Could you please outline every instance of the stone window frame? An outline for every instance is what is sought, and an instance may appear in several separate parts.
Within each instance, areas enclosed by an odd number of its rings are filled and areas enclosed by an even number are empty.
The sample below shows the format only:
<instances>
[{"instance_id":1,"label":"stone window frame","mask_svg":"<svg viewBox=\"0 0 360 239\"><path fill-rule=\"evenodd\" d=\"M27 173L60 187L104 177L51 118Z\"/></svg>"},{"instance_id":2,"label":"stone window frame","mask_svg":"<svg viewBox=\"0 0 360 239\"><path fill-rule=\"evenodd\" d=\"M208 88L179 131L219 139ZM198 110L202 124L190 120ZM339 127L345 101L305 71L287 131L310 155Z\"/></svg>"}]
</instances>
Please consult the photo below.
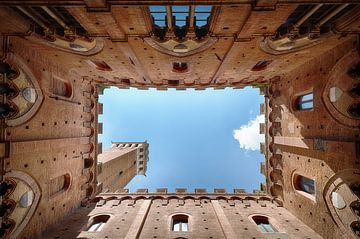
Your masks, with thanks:
<instances>
[{"instance_id":1,"label":"stone window frame","mask_svg":"<svg viewBox=\"0 0 360 239\"><path fill-rule=\"evenodd\" d=\"M72 81L67 79L62 79L64 78L54 75L52 75L51 78L51 84L49 89L48 89L51 95L52 96L60 99L69 100L73 99L74 95L74 89ZM55 93L53 90L53 84L56 82L54 81L59 81L63 83L67 89L67 90L71 91L69 95L67 96L60 95Z\"/></svg>"},{"instance_id":2,"label":"stone window frame","mask_svg":"<svg viewBox=\"0 0 360 239\"><path fill-rule=\"evenodd\" d=\"M300 93L295 94L292 98L292 106L291 108L293 112L305 112L314 111L315 105L315 93L312 87L310 90L304 91ZM303 96L310 95L308 94L312 94L312 108L303 108L299 107L300 100ZM306 104L306 101L305 102Z\"/></svg>"},{"instance_id":3,"label":"stone window frame","mask_svg":"<svg viewBox=\"0 0 360 239\"><path fill-rule=\"evenodd\" d=\"M70 172L63 172L65 173L58 174L51 178L50 178L48 186L48 191L49 199L53 199L58 197L64 193L69 191L72 185L72 176ZM62 189L51 195L50 192L50 181L53 179L55 179L62 176L65 176L65 180L66 180L64 183L65 186Z\"/></svg>"},{"instance_id":4,"label":"stone window frame","mask_svg":"<svg viewBox=\"0 0 360 239\"><path fill-rule=\"evenodd\" d=\"M89 218L88 222L84 228L83 227L83 231L85 231L89 233L96 233L102 231L104 226L108 223L113 216L112 214L104 213L100 213L93 215ZM100 220L97 222L101 222L105 225L101 225L101 230L97 231L89 231L90 227L95 223L95 219L96 221L98 217ZM104 221L100 221L101 219L101 217L105 217L107 218L105 222Z\"/></svg>"},{"instance_id":5,"label":"stone window frame","mask_svg":"<svg viewBox=\"0 0 360 239\"><path fill-rule=\"evenodd\" d=\"M315 178L311 177L308 175L301 173L303 172L294 171L291 176L291 184L293 191L297 194L301 195L310 200L314 203L316 203L316 195L317 197L316 191L317 185L316 187L316 182L317 180ZM300 176L308 178L314 180L314 188L315 194L313 195L304 191L297 189L297 187L295 185L295 181L297 176Z\"/></svg>"},{"instance_id":6,"label":"stone window frame","mask_svg":"<svg viewBox=\"0 0 360 239\"><path fill-rule=\"evenodd\" d=\"M188 233L193 231L193 220L192 215L188 214L190 213L181 212L177 212L168 216L168 227L170 232L173 233L177 234L178 233ZM173 218L177 216L187 216L188 221L187 226L188 224L188 230L186 231L174 231L173 228Z\"/></svg>"},{"instance_id":7,"label":"stone window frame","mask_svg":"<svg viewBox=\"0 0 360 239\"><path fill-rule=\"evenodd\" d=\"M264 214L254 213L256 214L251 214L248 216L248 220L255 226L257 231L263 234L267 234L282 233L286 233L285 231L280 225L277 221L277 220L272 217L268 215ZM272 232L265 232L261 231L258 225L253 218L254 217L265 217L268 219L269 223L273 228L276 231Z\"/></svg>"}]
</instances>

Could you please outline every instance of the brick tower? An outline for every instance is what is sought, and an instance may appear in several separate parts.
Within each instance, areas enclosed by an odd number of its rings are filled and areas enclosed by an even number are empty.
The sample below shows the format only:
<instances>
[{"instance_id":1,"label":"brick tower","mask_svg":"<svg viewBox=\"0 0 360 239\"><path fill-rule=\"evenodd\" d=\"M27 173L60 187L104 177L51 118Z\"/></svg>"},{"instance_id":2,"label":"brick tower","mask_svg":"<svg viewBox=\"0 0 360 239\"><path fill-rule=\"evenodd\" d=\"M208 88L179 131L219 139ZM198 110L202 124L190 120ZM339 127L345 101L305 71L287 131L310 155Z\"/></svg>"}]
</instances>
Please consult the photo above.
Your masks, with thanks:
<instances>
[{"instance_id":1,"label":"brick tower","mask_svg":"<svg viewBox=\"0 0 360 239\"><path fill-rule=\"evenodd\" d=\"M147 169L147 165L149 150L148 151L149 145L146 141L144 142L113 142L111 148L106 150L102 153L98 155L98 182L100 186L100 190L104 192L115 192L116 190L124 188L136 175L145 175Z\"/></svg>"}]
</instances>

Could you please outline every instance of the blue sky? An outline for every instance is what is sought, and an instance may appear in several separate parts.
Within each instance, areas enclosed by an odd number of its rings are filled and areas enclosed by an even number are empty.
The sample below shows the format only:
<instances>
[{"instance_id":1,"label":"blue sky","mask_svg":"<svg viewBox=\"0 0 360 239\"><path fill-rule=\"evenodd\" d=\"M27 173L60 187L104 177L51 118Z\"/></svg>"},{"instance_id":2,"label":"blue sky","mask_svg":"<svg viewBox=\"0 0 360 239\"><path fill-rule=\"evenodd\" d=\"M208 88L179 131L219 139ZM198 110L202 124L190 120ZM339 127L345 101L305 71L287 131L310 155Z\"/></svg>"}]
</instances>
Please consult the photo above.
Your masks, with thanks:
<instances>
[{"instance_id":1,"label":"blue sky","mask_svg":"<svg viewBox=\"0 0 360 239\"><path fill-rule=\"evenodd\" d=\"M250 88L217 90L209 89L202 91L197 91L190 89L183 91L172 89L165 91L160 91L153 89L146 90L128 89L119 89L115 87L110 88L106 89L100 99L104 107L103 113L98 120L103 123L103 134L99 136L99 141L103 143L103 150L110 147L112 141L142 141L147 140L149 144L149 158L147 176L137 176L126 186L132 191L141 188L147 188L151 191L165 187L171 192L176 188L187 188L190 192L197 188L205 188L210 192L215 188L225 188L229 193L234 188L243 188L250 192L254 189L259 189L259 184L266 179L260 173L260 162L264 160L264 156L259 153L259 142L263 140L263 136L259 135L259 122L264 118L259 116L259 106L265 99L259 95L259 89Z\"/></svg>"}]
</instances>

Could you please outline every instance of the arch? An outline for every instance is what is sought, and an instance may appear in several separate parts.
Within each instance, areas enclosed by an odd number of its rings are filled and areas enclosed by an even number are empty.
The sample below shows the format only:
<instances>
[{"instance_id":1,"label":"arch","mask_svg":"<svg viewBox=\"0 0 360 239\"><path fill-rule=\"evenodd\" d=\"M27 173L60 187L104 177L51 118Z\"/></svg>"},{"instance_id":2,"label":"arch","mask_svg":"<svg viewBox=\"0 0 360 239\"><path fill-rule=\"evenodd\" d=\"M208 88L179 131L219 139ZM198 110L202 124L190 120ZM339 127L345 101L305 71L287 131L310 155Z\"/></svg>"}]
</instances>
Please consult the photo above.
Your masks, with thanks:
<instances>
[{"instance_id":1,"label":"arch","mask_svg":"<svg viewBox=\"0 0 360 239\"><path fill-rule=\"evenodd\" d=\"M311 47L320 43L326 38L332 36L331 32L326 34L322 34L321 37L314 38L310 35L308 35L294 39L289 37L284 37L277 39L273 39L272 37L268 37L263 40L259 41L260 48L265 52L269 53L273 55L278 55L285 54L302 50Z\"/></svg>"},{"instance_id":2,"label":"arch","mask_svg":"<svg viewBox=\"0 0 360 239\"><path fill-rule=\"evenodd\" d=\"M9 218L5 218L1 223L0 237L3 238L9 238L9 237L16 226L16 222L13 220Z\"/></svg>"},{"instance_id":3,"label":"arch","mask_svg":"<svg viewBox=\"0 0 360 239\"><path fill-rule=\"evenodd\" d=\"M123 196L125 197L121 197L120 200L122 201L129 200L133 200L133 197L129 196Z\"/></svg>"},{"instance_id":4,"label":"arch","mask_svg":"<svg viewBox=\"0 0 360 239\"><path fill-rule=\"evenodd\" d=\"M112 69L105 61L101 60L97 60L93 59L95 60L86 60L87 63L91 66L98 70L103 71L112 71Z\"/></svg>"},{"instance_id":5,"label":"arch","mask_svg":"<svg viewBox=\"0 0 360 239\"><path fill-rule=\"evenodd\" d=\"M71 181L70 174L67 173L51 179L50 178L49 187L49 194L51 198L52 198L68 190L71 184Z\"/></svg>"},{"instance_id":6,"label":"arch","mask_svg":"<svg viewBox=\"0 0 360 239\"><path fill-rule=\"evenodd\" d=\"M44 97L41 89L39 84L32 71L21 57L12 53L8 53L8 57L6 61L13 65L17 67L19 73L13 77L17 78L20 77L24 78L25 82L30 83L24 88L19 89L22 93L17 96L27 102L28 106L25 111L21 112L16 116L10 119L5 120L8 126L15 126L20 125L28 121L36 114L40 107L43 101ZM32 101L33 103L29 102L28 100ZM22 95L26 95L25 97ZM25 89L28 88L28 90Z\"/></svg>"},{"instance_id":7,"label":"arch","mask_svg":"<svg viewBox=\"0 0 360 239\"><path fill-rule=\"evenodd\" d=\"M179 196L171 195L173 196L170 196L166 198L167 200L176 199L183 199Z\"/></svg>"},{"instance_id":8,"label":"arch","mask_svg":"<svg viewBox=\"0 0 360 239\"><path fill-rule=\"evenodd\" d=\"M91 218L90 217L88 228L87 226L87 231L92 232L98 232L102 230L102 229L108 221L110 219L110 215L105 215L105 214L103 215L98 215Z\"/></svg>"},{"instance_id":9,"label":"arch","mask_svg":"<svg viewBox=\"0 0 360 239\"><path fill-rule=\"evenodd\" d=\"M58 37L56 37L51 41L44 40L43 38L37 37L29 37L28 39L32 41L39 42L45 45L58 49L62 51L69 52L74 54L88 56L93 55L100 52L103 49L104 45L104 41L101 37L97 37L93 39L90 39L76 38L72 41L68 41Z\"/></svg>"},{"instance_id":10,"label":"arch","mask_svg":"<svg viewBox=\"0 0 360 239\"><path fill-rule=\"evenodd\" d=\"M211 200L211 198L207 196L201 196L197 199L201 200L205 200L203 199L207 200Z\"/></svg>"},{"instance_id":11,"label":"arch","mask_svg":"<svg viewBox=\"0 0 360 239\"><path fill-rule=\"evenodd\" d=\"M64 98L70 98L73 96L73 92L72 85L70 81L56 76L52 76L50 85L49 90L51 93L57 97Z\"/></svg>"},{"instance_id":12,"label":"arch","mask_svg":"<svg viewBox=\"0 0 360 239\"><path fill-rule=\"evenodd\" d=\"M295 97L293 101L293 109L294 111L305 110L310 110L314 108L314 95L313 91L309 91L296 96Z\"/></svg>"},{"instance_id":13,"label":"arch","mask_svg":"<svg viewBox=\"0 0 360 239\"><path fill-rule=\"evenodd\" d=\"M153 200L158 200L156 199L162 200L166 199L162 196L156 196L158 195L154 196L149 197Z\"/></svg>"},{"instance_id":14,"label":"arch","mask_svg":"<svg viewBox=\"0 0 360 239\"><path fill-rule=\"evenodd\" d=\"M105 200L107 202L112 200L116 200L119 198L115 196L109 196L111 197L106 197L102 199Z\"/></svg>"},{"instance_id":15,"label":"arch","mask_svg":"<svg viewBox=\"0 0 360 239\"><path fill-rule=\"evenodd\" d=\"M359 218L360 216L360 203L359 201L355 201L351 203L350 206L350 207L354 214L358 216Z\"/></svg>"},{"instance_id":16,"label":"arch","mask_svg":"<svg viewBox=\"0 0 360 239\"><path fill-rule=\"evenodd\" d=\"M277 233L278 231L278 229L270 222L274 220L272 220L268 217L264 215L256 214L257 215L252 215L249 217L252 221L254 223L257 225L257 229L262 233Z\"/></svg>"},{"instance_id":17,"label":"arch","mask_svg":"<svg viewBox=\"0 0 360 239\"><path fill-rule=\"evenodd\" d=\"M192 199L195 200L196 198L196 197L188 195L188 196L183 197L184 200L188 199Z\"/></svg>"},{"instance_id":18,"label":"arch","mask_svg":"<svg viewBox=\"0 0 360 239\"><path fill-rule=\"evenodd\" d=\"M142 200L147 199L147 197L142 195L143 196L137 196L133 199L136 201L138 200Z\"/></svg>"},{"instance_id":19,"label":"arch","mask_svg":"<svg viewBox=\"0 0 360 239\"><path fill-rule=\"evenodd\" d=\"M104 200L104 198L100 196L98 196L94 197L91 201L91 202L96 203L100 201L100 200Z\"/></svg>"},{"instance_id":20,"label":"arch","mask_svg":"<svg viewBox=\"0 0 360 239\"><path fill-rule=\"evenodd\" d=\"M244 198L244 200L248 200L257 201L257 198L256 197L248 196Z\"/></svg>"},{"instance_id":21,"label":"arch","mask_svg":"<svg viewBox=\"0 0 360 239\"><path fill-rule=\"evenodd\" d=\"M350 227L353 233L358 237L360 236L360 221L355 221L351 223Z\"/></svg>"},{"instance_id":22,"label":"arch","mask_svg":"<svg viewBox=\"0 0 360 239\"><path fill-rule=\"evenodd\" d=\"M333 175L326 183L323 192L323 196L330 215L336 223L343 234L352 239L353 234L349 228L350 224L354 221L358 220L359 217L354 209L354 206L358 205L358 196L351 190L350 186L360 182L358 175L360 174L360 170L354 168L340 171ZM344 201L339 203L337 202L333 203L332 199L333 192L339 193ZM338 207L336 206L341 205Z\"/></svg>"},{"instance_id":23,"label":"arch","mask_svg":"<svg viewBox=\"0 0 360 239\"><path fill-rule=\"evenodd\" d=\"M349 94L348 89L353 84L348 84L348 82L356 82L354 74L350 73L353 68L355 68L360 61L360 57L356 50L352 50L340 59L334 66L329 73L329 77L325 86L322 91L322 100L328 113L339 123L346 126L351 127L358 127L359 118L351 116L350 112L347 111L351 105L356 102L356 98L351 97ZM351 68L349 70L349 66L354 66Z\"/></svg>"},{"instance_id":24,"label":"arch","mask_svg":"<svg viewBox=\"0 0 360 239\"><path fill-rule=\"evenodd\" d=\"M242 201L243 199L240 197L236 196L232 196L231 195L230 200L238 200Z\"/></svg>"},{"instance_id":25,"label":"arch","mask_svg":"<svg viewBox=\"0 0 360 239\"><path fill-rule=\"evenodd\" d=\"M189 227L189 215L181 213L178 213L171 216L171 231L178 232L186 232L190 230Z\"/></svg>"},{"instance_id":26,"label":"arch","mask_svg":"<svg viewBox=\"0 0 360 239\"><path fill-rule=\"evenodd\" d=\"M259 200L270 201L272 201L272 198L267 197L263 197L263 196L259 198Z\"/></svg>"},{"instance_id":27,"label":"arch","mask_svg":"<svg viewBox=\"0 0 360 239\"><path fill-rule=\"evenodd\" d=\"M25 173L20 171L12 170L11 172L7 172L4 177L10 179L15 179L20 181L27 185L31 190L32 191L34 196L32 202L32 204L28 207L28 211L27 212L19 223L15 224L15 222L13 223L14 227L12 230L10 237L13 238L19 238L20 233L23 231L32 217L39 203L41 195L40 187L39 186L33 178L29 175ZM17 210L16 207L15 210Z\"/></svg>"},{"instance_id":28,"label":"arch","mask_svg":"<svg viewBox=\"0 0 360 239\"><path fill-rule=\"evenodd\" d=\"M292 183L293 187L295 190L308 198L312 199L310 200L315 200L316 189L315 188L315 180L304 176L300 174L296 173L294 173L292 177Z\"/></svg>"},{"instance_id":29,"label":"arch","mask_svg":"<svg viewBox=\"0 0 360 239\"><path fill-rule=\"evenodd\" d=\"M208 36L199 41L192 39L187 39L184 41L180 43L177 41L173 39L169 39L165 41L161 41L157 39L159 38L153 37L146 37L144 38L145 42L158 51L168 55L179 57L183 57L188 56L199 53L209 48L215 44L218 40L217 38Z\"/></svg>"},{"instance_id":30,"label":"arch","mask_svg":"<svg viewBox=\"0 0 360 239\"><path fill-rule=\"evenodd\" d=\"M223 200L228 201L228 198L224 196L216 196L216 200Z\"/></svg>"},{"instance_id":31,"label":"arch","mask_svg":"<svg viewBox=\"0 0 360 239\"><path fill-rule=\"evenodd\" d=\"M252 67L251 71L261 71L266 69L268 65L273 61L271 60L261 60L259 61Z\"/></svg>"}]
</instances>

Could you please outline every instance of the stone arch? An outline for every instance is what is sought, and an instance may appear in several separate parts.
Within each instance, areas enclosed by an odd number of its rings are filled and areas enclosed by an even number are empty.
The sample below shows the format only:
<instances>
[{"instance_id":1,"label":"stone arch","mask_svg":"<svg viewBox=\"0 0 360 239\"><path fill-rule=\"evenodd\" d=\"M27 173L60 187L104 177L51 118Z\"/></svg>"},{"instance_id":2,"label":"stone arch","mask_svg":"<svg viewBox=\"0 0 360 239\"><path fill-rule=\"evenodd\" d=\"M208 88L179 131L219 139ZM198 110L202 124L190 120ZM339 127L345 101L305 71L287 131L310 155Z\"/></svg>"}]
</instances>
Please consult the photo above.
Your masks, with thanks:
<instances>
[{"instance_id":1,"label":"stone arch","mask_svg":"<svg viewBox=\"0 0 360 239\"><path fill-rule=\"evenodd\" d=\"M349 68L359 63L360 61L360 57L356 50L353 50L341 58L335 65L330 72L328 80L325 86L322 91L322 99L325 106L328 112L337 122L346 126L353 127L358 127L359 123L359 119L351 116L348 111L349 107L355 103L358 102L356 98L351 97L349 94L348 88L352 86L352 81L356 82L348 72Z\"/></svg>"},{"instance_id":2,"label":"stone arch","mask_svg":"<svg viewBox=\"0 0 360 239\"><path fill-rule=\"evenodd\" d=\"M15 126L20 125L28 121L36 114L40 107L44 99L42 91L40 86L31 69L30 69L22 58L12 53L8 54L7 62L8 62L18 68L19 73L15 78L21 78L22 82L27 82L28 86L22 89L18 89L22 92L17 97L12 100L17 102L20 104L27 104L27 106L32 106L25 109L27 110L23 112L19 112L19 115L6 120L6 124L9 126Z\"/></svg>"},{"instance_id":3,"label":"stone arch","mask_svg":"<svg viewBox=\"0 0 360 239\"><path fill-rule=\"evenodd\" d=\"M53 41L48 41L38 37L30 37L29 39L33 41L39 42L43 44L57 49L62 51L69 52L74 54L88 56L93 55L98 53L103 49L104 45L104 41L102 38L98 37L93 39L87 40L80 38L76 38L72 41L67 41L61 38L57 37L54 38Z\"/></svg>"},{"instance_id":4,"label":"stone arch","mask_svg":"<svg viewBox=\"0 0 360 239\"><path fill-rule=\"evenodd\" d=\"M49 192L50 198L53 198L65 192L70 189L71 183L71 177L69 173L65 173L65 174L60 175L51 179L49 185Z\"/></svg>"},{"instance_id":5,"label":"stone arch","mask_svg":"<svg viewBox=\"0 0 360 239\"><path fill-rule=\"evenodd\" d=\"M324 200L329 211L333 219L336 223L343 234L350 238L356 238L351 226L354 222L358 220L358 216L353 210L351 206L355 204L354 202L358 201L358 197L351 190L350 186L355 183L360 183L360 180L358 176L360 173L360 169L349 169L343 170L333 175L326 183L324 188L323 193ZM337 194L335 199L334 194L335 193Z\"/></svg>"},{"instance_id":6,"label":"stone arch","mask_svg":"<svg viewBox=\"0 0 360 239\"><path fill-rule=\"evenodd\" d=\"M32 201L31 206L28 207L27 212L20 221L14 222L16 223L14 228L10 235L11 238L18 238L21 233L24 229L32 217L39 203L41 196L41 191L39 186L33 178L29 175L25 173L20 171L13 170L10 172L6 173L4 177L13 179L23 183L28 186L33 193L33 197ZM14 213L15 213L17 209L15 208L13 212Z\"/></svg>"}]
</instances>

